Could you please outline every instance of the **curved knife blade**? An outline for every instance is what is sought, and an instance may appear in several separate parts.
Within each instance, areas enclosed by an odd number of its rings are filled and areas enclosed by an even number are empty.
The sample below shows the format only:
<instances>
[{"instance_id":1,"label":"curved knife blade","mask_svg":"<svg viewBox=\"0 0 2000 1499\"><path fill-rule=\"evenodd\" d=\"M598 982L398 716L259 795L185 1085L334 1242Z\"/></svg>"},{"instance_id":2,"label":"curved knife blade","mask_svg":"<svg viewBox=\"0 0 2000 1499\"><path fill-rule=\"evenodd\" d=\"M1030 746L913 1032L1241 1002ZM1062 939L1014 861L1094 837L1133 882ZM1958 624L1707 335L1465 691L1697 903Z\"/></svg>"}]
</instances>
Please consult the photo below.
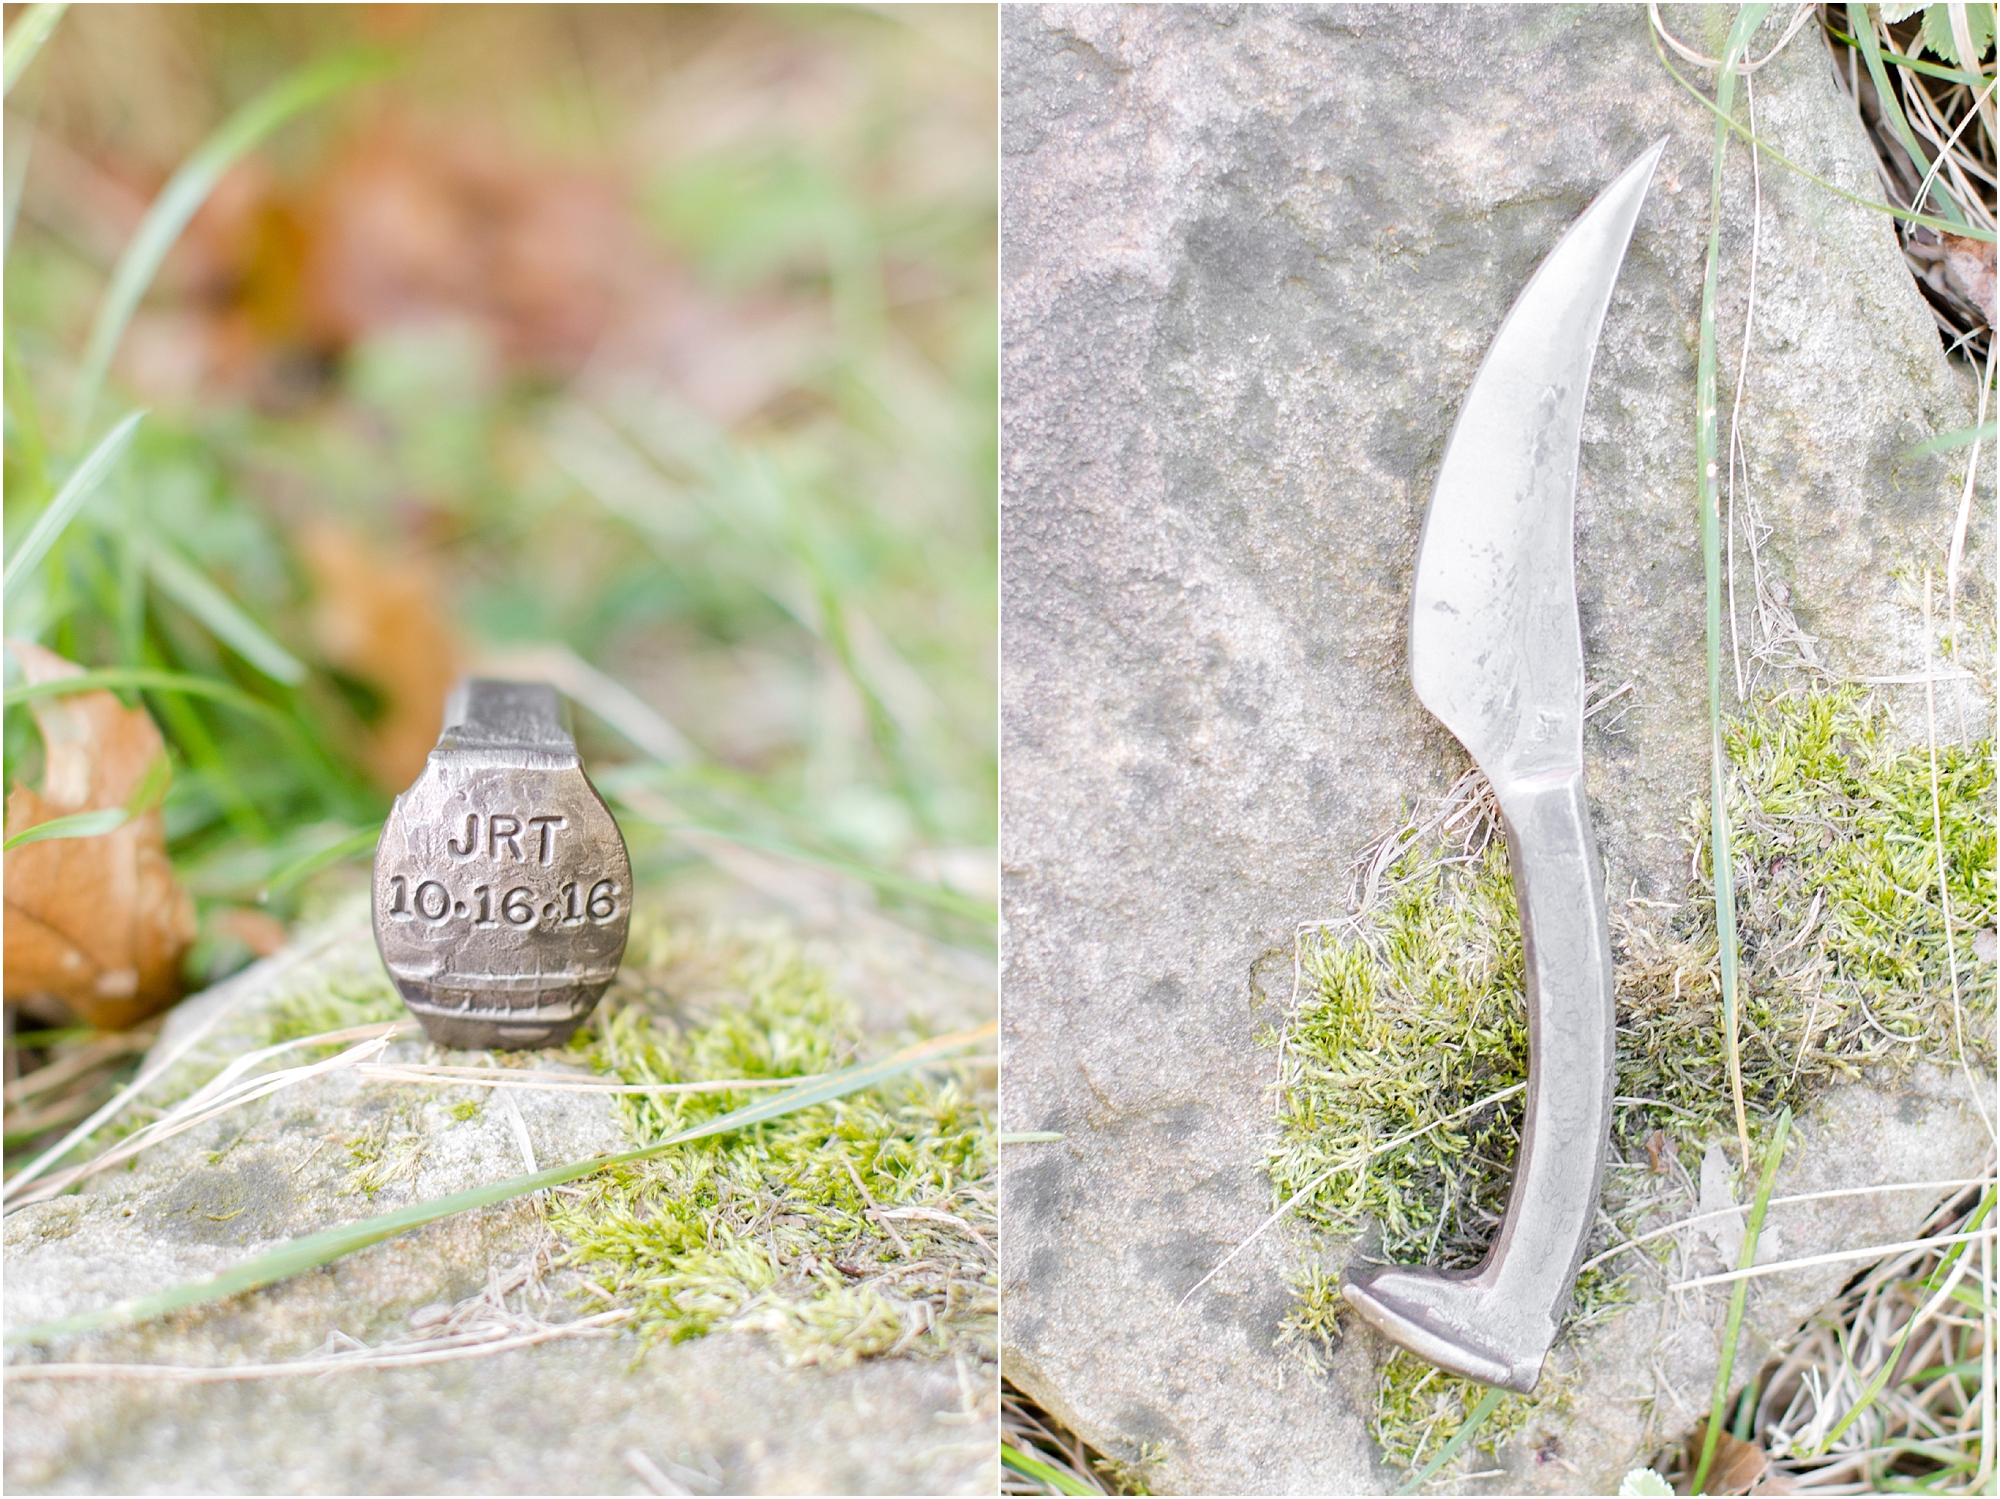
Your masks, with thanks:
<instances>
[{"instance_id":1,"label":"curved knife blade","mask_svg":"<svg viewBox=\"0 0 2000 1499\"><path fill-rule=\"evenodd\" d=\"M1584 793L1581 737L1584 677L1572 554L1574 497L1582 414L1598 335L1646 189L1666 143L1661 140L1604 190L1552 250L1508 314L1466 397L1436 483L1420 546L1411 618L1410 667L1420 699L1463 742L1492 782L1502 813L1523 931L1530 1052L1522 1139L1506 1214L1486 1261L1472 1273L1390 1265L1351 1273L1343 1292L1363 1317L1409 1350L1457 1374L1523 1392L1533 1389L1558 1328L1595 1215L1610 1124L1615 1056L1615 1005L1607 913Z\"/></svg>"},{"instance_id":2,"label":"curved knife blade","mask_svg":"<svg viewBox=\"0 0 2000 1499\"><path fill-rule=\"evenodd\" d=\"M1419 700L1459 738L1494 782L1580 768L1584 677L1573 568L1573 516L1581 421L1599 330L1651 177L1666 143L1663 138L1604 189L1545 259L1506 317L1463 403L1436 481L1419 548L1410 629L1409 664Z\"/></svg>"}]
</instances>

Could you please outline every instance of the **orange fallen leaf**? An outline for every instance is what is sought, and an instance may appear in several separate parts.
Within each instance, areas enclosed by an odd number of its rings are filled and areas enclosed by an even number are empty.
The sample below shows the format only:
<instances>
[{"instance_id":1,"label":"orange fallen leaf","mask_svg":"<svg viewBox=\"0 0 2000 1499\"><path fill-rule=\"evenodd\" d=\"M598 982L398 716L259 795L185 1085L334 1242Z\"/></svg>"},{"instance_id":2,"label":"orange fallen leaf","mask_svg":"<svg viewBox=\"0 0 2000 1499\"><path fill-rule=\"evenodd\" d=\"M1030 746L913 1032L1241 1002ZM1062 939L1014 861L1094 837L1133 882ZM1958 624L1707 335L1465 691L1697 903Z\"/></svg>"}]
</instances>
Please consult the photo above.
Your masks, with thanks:
<instances>
[{"instance_id":1,"label":"orange fallen leaf","mask_svg":"<svg viewBox=\"0 0 2000 1499\"><path fill-rule=\"evenodd\" d=\"M49 839L11 849L4 855L4 993L9 1000L51 993L98 1029L123 1029L171 1004L180 995L180 959L196 933L192 900L176 881L165 851L163 823L155 800L112 831L92 837ZM17 784L9 793L4 824L9 838L60 816L124 807L147 781L164 786L157 769L166 754L159 732L143 708L126 708L107 690L34 700L31 706L47 752L42 792ZM28 682L36 684L83 673L81 667L31 642L9 642Z\"/></svg>"},{"instance_id":2,"label":"orange fallen leaf","mask_svg":"<svg viewBox=\"0 0 2000 1499\"><path fill-rule=\"evenodd\" d=\"M433 571L418 559L393 560L379 555L344 528L323 521L305 534L302 550L315 583L314 631L322 651L333 665L370 686L382 699L382 713L365 726L364 758L373 777L387 789L401 792L416 778L441 732L444 700L459 674L461 651L438 598L439 582Z\"/></svg>"},{"instance_id":3,"label":"orange fallen leaf","mask_svg":"<svg viewBox=\"0 0 2000 1499\"><path fill-rule=\"evenodd\" d=\"M429 136L390 116L347 146L304 204L300 287L306 322L324 347L343 347L379 328L445 320L470 320L482 326L512 365L560 374L572 373L586 360L649 261L642 240L613 183L574 168L530 163L469 136Z\"/></svg>"}]
</instances>

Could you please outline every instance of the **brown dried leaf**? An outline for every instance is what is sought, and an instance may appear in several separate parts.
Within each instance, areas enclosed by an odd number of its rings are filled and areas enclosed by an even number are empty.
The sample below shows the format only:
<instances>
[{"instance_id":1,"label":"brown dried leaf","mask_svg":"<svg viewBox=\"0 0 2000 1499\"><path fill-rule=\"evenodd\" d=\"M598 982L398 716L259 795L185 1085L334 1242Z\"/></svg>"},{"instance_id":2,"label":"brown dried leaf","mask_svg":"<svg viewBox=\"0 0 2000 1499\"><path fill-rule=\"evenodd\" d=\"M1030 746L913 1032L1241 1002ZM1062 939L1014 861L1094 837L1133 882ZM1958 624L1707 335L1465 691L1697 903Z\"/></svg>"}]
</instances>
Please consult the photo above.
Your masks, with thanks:
<instances>
[{"instance_id":1,"label":"brown dried leaf","mask_svg":"<svg viewBox=\"0 0 2000 1499\"><path fill-rule=\"evenodd\" d=\"M1725 1432L1719 1436L1704 1492L1713 1495L1783 1495L1795 1492L1793 1484L1786 1476L1771 1469L1769 1456L1758 1446ZM1688 1456L1690 1469L1698 1462L1708 1426L1706 1420L1698 1423L1689 1441Z\"/></svg>"},{"instance_id":2,"label":"brown dried leaf","mask_svg":"<svg viewBox=\"0 0 2000 1499\"><path fill-rule=\"evenodd\" d=\"M1996 248L1994 244L1945 232L1941 234L1946 279L1954 289L1982 315L1989 327L1994 326L2000 317L1996 317Z\"/></svg>"},{"instance_id":3,"label":"brown dried leaf","mask_svg":"<svg viewBox=\"0 0 2000 1499\"><path fill-rule=\"evenodd\" d=\"M339 348L379 328L444 320L470 320L483 326L511 363L563 373L573 372L588 356L648 258L625 208L610 184L571 168L525 162L466 136L451 140L420 134L390 120L347 149L319 185L303 212L301 287L305 317L320 344Z\"/></svg>"},{"instance_id":4,"label":"brown dried leaf","mask_svg":"<svg viewBox=\"0 0 2000 1499\"><path fill-rule=\"evenodd\" d=\"M4 990L8 1000L51 993L99 1029L122 1029L168 1006L180 995L179 962L195 933L193 902L175 879L165 851L162 818L155 805L106 835L33 842L5 853ZM46 748L46 770L41 793L16 784L8 796L4 829L9 837L60 816L125 806L165 751L159 732L143 708L127 709L106 690L37 700L31 705ZM39 683L81 674L82 668L32 643L11 642L28 683Z\"/></svg>"},{"instance_id":5,"label":"brown dried leaf","mask_svg":"<svg viewBox=\"0 0 2000 1499\"><path fill-rule=\"evenodd\" d=\"M383 713L366 727L364 756L371 773L385 788L400 792L419 774L441 731L444 700L459 674L462 651L439 601L440 585L434 571L418 558L391 560L377 554L349 531L330 523L320 523L305 535L302 550L315 582L314 631L329 662L373 688L383 698Z\"/></svg>"},{"instance_id":6,"label":"brown dried leaf","mask_svg":"<svg viewBox=\"0 0 2000 1499\"><path fill-rule=\"evenodd\" d=\"M1672 1162L1677 1158L1677 1150L1672 1140L1662 1130L1654 1130L1644 1142L1648 1157L1648 1169L1651 1174L1660 1175L1670 1171Z\"/></svg>"}]
</instances>

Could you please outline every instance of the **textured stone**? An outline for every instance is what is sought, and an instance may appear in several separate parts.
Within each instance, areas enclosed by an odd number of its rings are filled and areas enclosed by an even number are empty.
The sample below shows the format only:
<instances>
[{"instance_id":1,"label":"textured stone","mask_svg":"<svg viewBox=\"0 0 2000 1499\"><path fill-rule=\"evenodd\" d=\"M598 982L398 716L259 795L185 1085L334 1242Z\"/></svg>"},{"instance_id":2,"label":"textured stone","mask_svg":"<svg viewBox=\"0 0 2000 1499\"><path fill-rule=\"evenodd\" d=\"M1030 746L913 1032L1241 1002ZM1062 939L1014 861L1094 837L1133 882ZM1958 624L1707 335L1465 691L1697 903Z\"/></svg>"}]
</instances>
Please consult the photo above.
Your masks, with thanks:
<instances>
[{"instance_id":1,"label":"textured stone","mask_svg":"<svg viewBox=\"0 0 2000 1499\"><path fill-rule=\"evenodd\" d=\"M631 1336L573 1337L477 1358L418 1367L227 1383L10 1378L6 1386L5 1471L8 1492L535 1493L759 1492L990 1493L996 1481L997 1387L991 1364L885 1357L847 1368L788 1368L774 1342L755 1334L719 1333L679 1345L644 1348ZM68 1195L10 1213L5 1224L5 1306L9 1328L36 1324L217 1272L291 1236L525 1172L520 1131L540 1167L631 1147L604 1096L409 1087L344 1071L296 1087L174 1137ZM537 1203L520 1201L443 1220L269 1289L140 1326L13 1352L13 1359L215 1365L287 1361L362 1343L392 1346L553 1244ZM806 949L854 988L870 1031L978 1025L991 1013L991 976L875 919L852 914L839 940ZM269 1030L271 1010L289 994L386 985L362 907L326 931L177 1009L158 1046L166 1049L206 1024L199 1052L227 1058ZM372 1133L408 1162L371 1196L356 1191L348 1143ZM554 1272L546 1298L515 1306L559 1324L593 1309L562 1296L576 1272ZM442 1054L418 1039L394 1043L383 1060L437 1060ZM517 1065L573 1071L575 1066L538 1054ZM645 1464L690 1487L656 1489ZM452 1105L485 1098L476 1113Z\"/></svg>"},{"instance_id":2,"label":"textured stone","mask_svg":"<svg viewBox=\"0 0 2000 1499\"><path fill-rule=\"evenodd\" d=\"M1171 1492L1370 1492L1387 1484L1367 1431L1381 1343L1358 1330L1322 1382L1272 1347L1300 1250L1270 1233L1181 1311L1179 1298L1271 1210L1262 1162L1276 1056L1259 1045L1259 964L1289 969L1295 927L1338 910L1353 855L1465 768L1464 751L1415 702L1405 668L1406 601L1423 509L1458 404L1508 306L1551 245L1606 181L1664 133L1670 140L1605 323L1583 430L1576 556L1587 666L1598 685L1633 684L1622 723L1587 730L1588 785L1613 898L1680 899L1686 882L1679 821L1706 788L1702 570L1694 500L1693 395L1714 124L1659 65L1641 7L1009 7L1003 21L1003 795L1005 1128L1062 1131L1063 1142L1010 1148L1003 1177L1004 1366L1061 1418ZM1911 445L1970 417L1886 220L1766 163L1745 433L1769 569L1836 674L1897 677L1923 668L1920 571L1944 564L1964 458L1909 458ZM1628 1316L1579 1352L1578 1459L1495 1481L1601 1492L1650 1439L1685 1420L1650 1374L1634 1389ZM1759 128L1795 161L1864 197L1877 191L1869 152L1810 29L1755 78ZM1877 1142L1859 1155L1802 1157L1804 1176L1842 1186L1904 1168L1941 1177L1983 1145L1944 1081L1930 1081L1933 1153L1910 1158L1911 1125L1871 1132L1883 1095L1868 1086L1829 1098L1803 1133ZM1733 374L1751 252L1751 175L1739 150L1725 188L1720 329ZM1792 1252L1906 1236L1931 1203L1906 1196L1781 1229ZM1764 1338L1846 1278L1839 1268L1752 1294L1752 1324ZM1705 1391L1717 1337L1691 1330L1659 1354L1664 1383ZM1980 524L1964 597L1986 614L1991 536ZM1717 17L1670 9L1669 25L1713 52ZM1922 694L1891 687L1908 725L1922 733ZM1686 1318L1705 1328L1719 1298L1687 1297ZM1975 723L1990 683L1967 693Z\"/></svg>"}]
</instances>

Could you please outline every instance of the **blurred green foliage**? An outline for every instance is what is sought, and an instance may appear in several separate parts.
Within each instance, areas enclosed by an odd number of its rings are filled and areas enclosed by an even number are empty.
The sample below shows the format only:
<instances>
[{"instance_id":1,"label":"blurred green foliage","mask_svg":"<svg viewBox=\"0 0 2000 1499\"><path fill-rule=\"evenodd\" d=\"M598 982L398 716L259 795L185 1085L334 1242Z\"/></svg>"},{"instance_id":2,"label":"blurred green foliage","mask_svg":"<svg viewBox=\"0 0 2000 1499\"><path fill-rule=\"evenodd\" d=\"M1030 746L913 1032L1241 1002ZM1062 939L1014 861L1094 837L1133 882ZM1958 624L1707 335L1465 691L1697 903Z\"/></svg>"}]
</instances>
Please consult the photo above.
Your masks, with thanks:
<instances>
[{"instance_id":1,"label":"blurred green foliage","mask_svg":"<svg viewBox=\"0 0 2000 1499\"><path fill-rule=\"evenodd\" d=\"M395 69L277 127L254 155L255 178L304 204L376 122L430 113L490 139L496 161L552 161L617 184L636 230L634 260L586 361L524 361L478 318L383 319L338 344L288 336L257 299L292 272L267 266L275 229L220 288L168 263L135 318L86 431L68 428L79 364L116 255L112 185L162 178L273 83L338 53L356 16L279 7L137 7L116 17L71 11L8 97L5 533L17 545L93 442L136 407L151 407L128 453L6 601L6 628L91 668L145 668L223 683L269 710L163 689L138 693L166 736L176 773L165 807L171 857L204 906L262 900L281 917L297 914L303 877L331 859L359 867L393 788L367 772L367 745L396 688L329 655L304 538L326 520L432 572L466 651L562 645L647 700L695 746L680 764L654 761L586 711L577 726L604 782L669 796L685 822L873 882L883 904L959 940L991 943L988 851L996 841L996 316L992 13L450 8L388 38ZM645 314L643 282L701 313L661 347L682 374L601 354ZM177 383L147 371L201 329L261 329L249 364ZM40 749L28 711L9 701L4 750L9 783L39 776ZM620 808L641 869L657 876L695 855ZM196 982L243 961L242 949L216 938L196 949ZM751 394L731 405L704 401L710 365ZM580 295L558 253L537 296Z\"/></svg>"}]
</instances>

